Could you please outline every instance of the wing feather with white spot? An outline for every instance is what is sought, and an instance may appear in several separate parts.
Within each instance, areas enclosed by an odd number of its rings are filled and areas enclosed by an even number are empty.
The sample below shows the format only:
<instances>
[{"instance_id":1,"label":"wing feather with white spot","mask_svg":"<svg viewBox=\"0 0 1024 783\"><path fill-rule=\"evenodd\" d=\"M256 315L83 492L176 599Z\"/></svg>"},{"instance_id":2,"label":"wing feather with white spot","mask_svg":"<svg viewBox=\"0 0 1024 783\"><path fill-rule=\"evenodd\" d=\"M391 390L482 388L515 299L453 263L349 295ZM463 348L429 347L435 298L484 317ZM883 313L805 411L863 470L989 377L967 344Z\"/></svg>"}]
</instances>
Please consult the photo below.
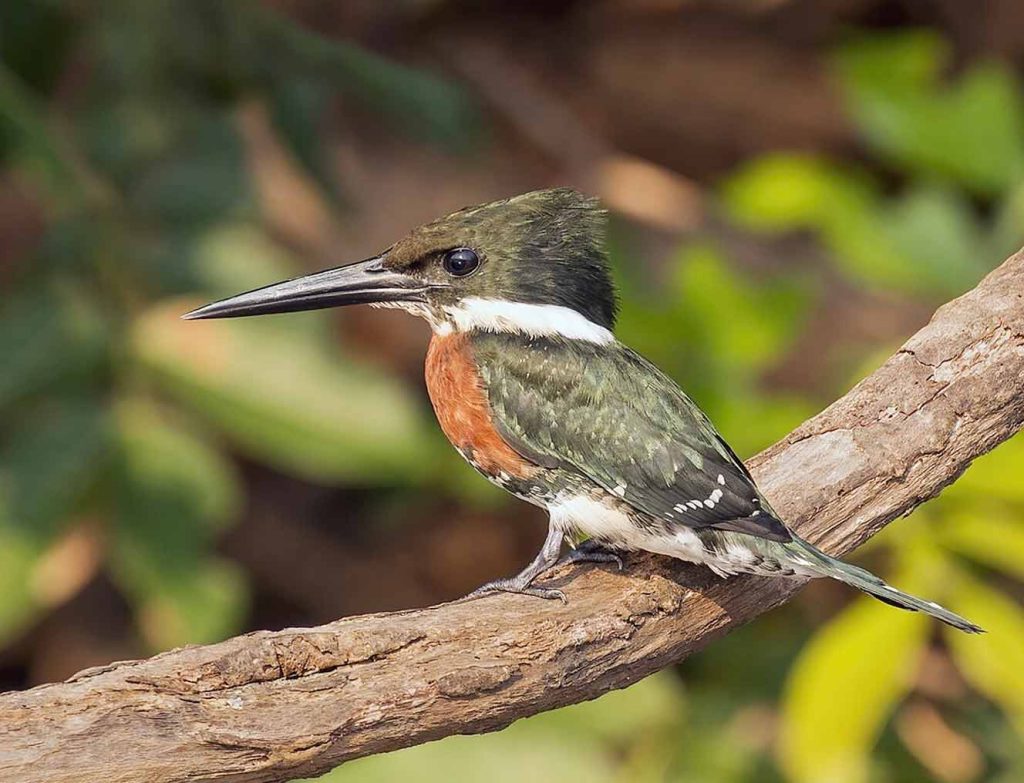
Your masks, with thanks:
<instances>
[{"instance_id":1,"label":"wing feather with white spot","mask_svg":"<svg viewBox=\"0 0 1024 783\"><path fill-rule=\"evenodd\" d=\"M670 379L636 353L617 343L606 345L546 338L529 340L507 335L474 335L472 346L498 430L509 445L535 464L578 472L646 515L670 524L738 531L775 540L788 541L791 536L761 496L746 468L696 405Z\"/></svg>"}]
</instances>

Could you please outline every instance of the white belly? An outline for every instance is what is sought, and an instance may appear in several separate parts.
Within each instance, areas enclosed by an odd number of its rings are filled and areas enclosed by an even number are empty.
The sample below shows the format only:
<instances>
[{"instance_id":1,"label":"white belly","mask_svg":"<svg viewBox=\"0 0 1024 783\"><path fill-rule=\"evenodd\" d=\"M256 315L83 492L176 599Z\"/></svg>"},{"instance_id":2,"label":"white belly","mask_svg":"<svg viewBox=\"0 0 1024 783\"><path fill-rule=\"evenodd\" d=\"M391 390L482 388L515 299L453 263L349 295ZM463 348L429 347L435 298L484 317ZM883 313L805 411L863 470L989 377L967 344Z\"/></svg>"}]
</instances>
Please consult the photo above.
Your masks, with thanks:
<instances>
[{"instance_id":1,"label":"white belly","mask_svg":"<svg viewBox=\"0 0 1024 783\"><path fill-rule=\"evenodd\" d=\"M765 566L765 552L756 553L745 543L743 534L719 533L713 546L706 545L695 529L679 526L670 531L651 531L634 521L609 494L607 501L585 494L574 494L563 492L547 505L553 524L567 535L577 533L623 550L642 550L704 565L723 577L743 573L779 576L792 576L793 572Z\"/></svg>"},{"instance_id":2,"label":"white belly","mask_svg":"<svg viewBox=\"0 0 1024 783\"><path fill-rule=\"evenodd\" d=\"M706 549L694 531L684 528L673 535L658 535L647 532L616 505L586 495L562 493L548 507L553 524L567 534L575 531L614 547L630 550L644 550L693 562L705 563L707 554Z\"/></svg>"}]
</instances>

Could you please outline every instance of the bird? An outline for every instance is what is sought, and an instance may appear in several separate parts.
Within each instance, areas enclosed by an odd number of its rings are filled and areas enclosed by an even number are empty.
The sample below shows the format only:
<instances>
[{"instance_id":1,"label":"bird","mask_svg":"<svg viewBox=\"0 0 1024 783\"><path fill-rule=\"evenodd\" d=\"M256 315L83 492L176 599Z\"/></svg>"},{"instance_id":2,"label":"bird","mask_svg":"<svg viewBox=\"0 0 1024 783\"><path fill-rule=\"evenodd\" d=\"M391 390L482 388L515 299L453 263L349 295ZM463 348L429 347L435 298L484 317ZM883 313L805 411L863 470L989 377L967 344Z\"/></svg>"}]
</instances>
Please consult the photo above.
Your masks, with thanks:
<instances>
[{"instance_id":1,"label":"bird","mask_svg":"<svg viewBox=\"0 0 1024 783\"><path fill-rule=\"evenodd\" d=\"M790 530L757 487L748 469L698 406L667 374L616 338L614 331L619 305L605 246L607 214L596 199L566 187L534 191L491 203L467 207L423 225L372 258L270 285L203 306L181 317L188 319L228 318L360 304L404 310L427 321L432 331L425 362L426 389L442 431L470 466L509 493L548 512L548 532L538 555L518 574L487 583L468 595L472 598L500 592L565 600L563 591L539 584L537 579L561 563L613 563L622 568L621 552L642 550L704 565L723 578L741 574L802 579L825 577L841 581L890 605L927 614L963 632L980 633L982 628L935 603L899 591L868 571L830 556Z\"/></svg>"}]
</instances>

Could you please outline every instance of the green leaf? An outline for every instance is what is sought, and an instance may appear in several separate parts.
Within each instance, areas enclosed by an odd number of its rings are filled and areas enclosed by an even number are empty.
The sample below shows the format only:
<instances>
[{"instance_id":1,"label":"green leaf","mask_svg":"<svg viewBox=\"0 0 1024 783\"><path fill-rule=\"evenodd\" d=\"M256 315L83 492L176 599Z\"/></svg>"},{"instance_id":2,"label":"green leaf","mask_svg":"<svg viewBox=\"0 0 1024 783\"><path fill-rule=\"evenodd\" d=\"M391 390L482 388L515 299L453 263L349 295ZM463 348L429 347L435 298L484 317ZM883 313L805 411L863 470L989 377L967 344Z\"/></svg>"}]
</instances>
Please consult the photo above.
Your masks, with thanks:
<instances>
[{"instance_id":1,"label":"green leaf","mask_svg":"<svg viewBox=\"0 0 1024 783\"><path fill-rule=\"evenodd\" d=\"M238 569L209 557L216 535L235 519L242 491L231 464L185 425L147 401L135 399L120 402L117 409L119 451L114 486L114 536L111 545L111 564L115 577L137 605L142 628L148 642L157 650L182 644L213 642L239 629L246 604L245 582Z\"/></svg>"},{"instance_id":2,"label":"green leaf","mask_svg":"<svg viewBox=\"0 0 1024 783\"><path fill-rule=\"evenodd\" d=\"M988 453L976 459L967 471L952 485L945 490L941 496L943 501L954 500L975 503L979 501L999 501L1024 502L1024 482L1020 481L1024 473L1024 434L1017 434Z\"/></svg>"},{"instance_id":3,"label":"green leaf","mask_svg":"<svg viewBox=\"0 0 1024 783\"><path fill-rule=\"evenodd\" d=\"M921 273L916 262L898 247L885 219L885 204L877 200L847 210L837 209L832 213L823 229L824 240L838 267L851 279L872 288L887 292L895 289L916 293L921 291Z\"/></svg>"},{"instance_id":4,"label":"green leaf","mask_svg":"<svg viewBox=\"0 0 1024 783\"><path fill-rule=\"evenodd\" d=\"M917 283L917 274L911 261L899 249L887 231L883 218L880 195L876 186L868 180L827 160L805 155L775 154L761 157L740 169L726 184L723 191L723 202L733 220L752 230L776 232L811 230L819 233L833 260L851 277L879 287L914 287Z\"/></svg>"},{"instance_id":5,"label":"green leaf","mask_svg":"<svg viewBox=\"0 0 1024 783\"><path fill-rule=\"evenodd\" d=\"M883 217L883 224L897 253L908 260L915 273L905 288L946 296L958 294L974 285L989 270L989 260L984 252L985 239L966 199L956 192L947 188L918 186L886 208Z\"/></svg>"},{"instance_id":6,"label":"green leaf","mask_svg":"<svg viewBox=\"0 0 1024 783\"><path fill-rule=\"evenodd\" d=\"M915 90L921 90L936 79L950 52L948 44L932 30L904 30L891 35L869 34L853 40L837 52L836 65L847 86L867 92L900 95Z\"/></svg>"},{"instance_id":7,"label":"green leaf","mask_svg":"<svg viewBox=\"0 0 1024 783\"><path fill-rule=\"evenodd\" d=\"M939 77L948 60L949 48L933 33L915 31L865 37L846 46L836 59L837 70L854 118L871 145L895 164L919 175L944 178L984 194L999 194L1018 181L1024 172L1024 106L1020 85L1007 67L992 63L973 66L955 83L942 85Z\"/></svg>"},{"instance_id":8,"label":"green leaf","mask_svg":"<svg viewBox=\"0 0 1024 783\"><path fill-rule=\"evenodd\" d=\"M117 546L130 562L124 567L130 570L137 565L171 575L190 569L205 553L217 534L233 521L241 502L240 482L231 463L187 426L147 401L135 399L121 401L117 407L118 452L115 499Z\"/></svg>"},{"instance_id":9,"label":"green leaf","mask_svg":"<svg viewBox=\"0 0 1024 783\"><path fill-rule=\"evenodd\" d=\"M31 574L41 552L39 544L26 531L17 529L4 516L0 507L0 644L11 638L24 628L37 615L41 608L31 588Z\"/></svg>"},{"instance_id":10,"label":"green leaf","mask_svg":"<svg viewBox=\"0 0 1024 783\"><path fill-rule=\"evenodd\" d=\"M104 469L109 443L108 421L105 412L97 401L86 399L47 400L22 414L19 422L12 427L0 450L0 523L4 520L37 541L44 542L53 536Z\"/></svg>"},{"instance_id":11,"label":"green leaf","mask_svg":"<svg viewBox=\"0 0 1024 783\"><path fill-rule=\"evenodd\" d=\"M949 601L951 609L970 618L986 629L987 633L981 636L970 636L946 628L946 637L961 671L973 686L1002 708L1020 735L1024 738L1024 611L1016 601L964 573L958 573Z\"/></svg>"},{"instance_id":12,"label":"green leaf","mask_svg":"<svg viewBox=\"0 0 1024 783\"><path fill-rule=\"evenodd\" d=\"M70 287L31 282L12 292L0 307L0 354L3 358L3 370L0 374L0 410L45 389L75 387L94 374L104 360L107 336L106 327L92 302Z\"/></svg>"},{"instance_id":13,"label":"green leaf","mask_svg":"<svg viewBox=\"0 0 1024 783\"><path fill-rule=\"evenodd\" d=\"M723 185L721 199L731 219L752 230L777 232L808 228L822 228L829 224L836 209L846 212L862 211L870 204L874 196L871 188L866 182L842 171L838 166L820 157L791 153L772 153L757 158L739 168Z\"/></svg>"},{"instance_id":14,"label":"green leaf","mask_svg":"<svg viewBox=\"0 0 1024 783\"><path fill-rule=\"evenodd\" d=\"M774 232L812 230L818 233L838 266L854 279L886 291L896 287L914 294L952 295L974 284L988 269L986 242L968 203L952 189L935 186L918 186L899 199L885 200L876 185L837 164L808 156L780 154L765 156L744 167L726 183L721 197L732 219L753 230Z\"/></svg>"},{"instance_id":15,"label":"green leaf","mask_svg":"<svg viewBox=\"0 0 1024 783\"><path fill-rule=\"evenodd\" d=\"M977 510L953 512L939 528L939 540L950 549L990 567L1002 570L1024 581L1024 525L1021 524L1019 514L1010 514L1005 510L990 505Z\"/></svg>"},{"instance_id":16,"label":"green leaf","mask_svg":"<svg viewBox=\"0 0 1024 783\"><path fill-rule=\"evenodd\" d=\"M184 322L178 316L189 308L184 302L173 302L150 310L136 324L133 341L135 354L167 391L226 433L241 450L278 468L318 481L365 481L373 483L406 484L419 481L431 475L439 441L431 436L424 409L400 383L369 366L335 353L321 335L289 325L290 318L212 322Z\"/></svg>"},{"instance_id":17,"label":"green leaf","mask_svg":"<svg viewBox=\"0 0 1024 783\"><path fill-rule=\"evenodd\" d=\"M82 146L93 166L123 188L132 186L135 179L151 164L175 148L176 128L197 121L194 109L176 104L174 112L162 111L155 104L161 99L141 93L115 93L109 96L103 93L84 105L77 119Z\"/></svg>"},{"instance_id":18,"label":"green leaf","mask_svg":"<svg viewBox=\"0 0 1024 783\"><path fill-rule=\"evenodd\" d=\"M752 455L773 444L817 411L818 407L807 400L793 396L766 393L758 389L735 389L732 394L722 395L708 408L713 410L713 418L719 431L726 435L731 445L741 456Z\"/></svg>"},{"instance_id":19,"label":"green leaf","mask_svg":"<svg viewBox=\"0 0 1024 783\"><path fill-rule=\"evenodd\" d=\"M914 670L928 633L929 623L926 617L897 611L870 598L863 597L817 633L798 657L788 680L783 701L781 764L794 783L861 783L868 780L870 751L895 705L911 687ZM901 588L908 580L900 579Z\"/></svg>"},{"instance_id":20,"label":"green leaf","mask_svg":"<svg viewBox=\"0 0 1024 783\"><path fill-rule=\"evenodd\" d=\"M193 568L180 574L173 580L160 582L157 589L137 593L139 623L145 639L153 650L164 650L188 644L206 644L220 641L239 632L243 626L249 603L246 579L240 568L236 564L216 558L205 558Z\"/></svg>"},{"instance_id":21,"label":"green leaf","mask_svg":"<svg viewBox=\"0 0 1024 783\"><path fill-rule=\"evenodd\" d=\"M1003 200L997 207L994 224L992 228L990 259L994 262L1003 259L1019 250L1024 242L1024 182L1021 182L1006 194Z\"/></svg>"},{"instance_id":22,"label":"green leaf","mask_svg":"<svg viewBox=\"0 0 1024 783\"><path fill-rule=\"evenodd\" d=\"M684 249L675 268L674 282L676 310L690 319L703 334L706 351L721 365L755 372L769 365L780 357L795 335L806 298L798 287L787 286L785 282L757 286L739 276L712 246L693 245ZM721 318L723 312L728 313L728 318Z\"/></svg>"},{"instance_id":23,"label":"green leaf","mask_svg":"<svg viewBox=\"0 0 1024 783\"><path fill-rule=\"evenodd\" d=\"M34 571L48 544L80 506L105 469L109 445L108 418L98 400L69 398L42 400L19 411L17 419L8 419L0 446L0 642L21 631L43 608L43 602L31 585Z\"/></svg>"}]
</instances>

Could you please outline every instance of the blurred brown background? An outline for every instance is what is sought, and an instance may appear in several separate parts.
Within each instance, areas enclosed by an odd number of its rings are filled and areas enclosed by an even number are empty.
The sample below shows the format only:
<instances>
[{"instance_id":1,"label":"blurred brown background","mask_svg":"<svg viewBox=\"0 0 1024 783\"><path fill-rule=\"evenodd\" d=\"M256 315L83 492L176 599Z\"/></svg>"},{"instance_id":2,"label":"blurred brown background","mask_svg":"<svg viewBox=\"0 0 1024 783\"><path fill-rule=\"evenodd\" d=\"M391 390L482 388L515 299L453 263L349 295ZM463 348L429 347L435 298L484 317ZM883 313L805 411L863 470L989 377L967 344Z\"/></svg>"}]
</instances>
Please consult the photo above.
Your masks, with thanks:
<instances>
[{"instance_id":1,"label":"blurred brown background","mask_svg":"<svg viewBox=\"0 0 1024 783\"><path fill-rule=\"evenodd\" d=\"M285 277L371 256L420 223L463 206L542 187L570 185L599 195L611 212L610 247L624 302L620 336L669 371L709 413L744 457L771 443L850 386L925 322L936 306L968 289L1024 241L1024 6L1012 0L971 3L952 0L607 0L596 2L245 2L229 0L9 0L0 12L0 690L62 679L85 667L236 634L445 601L522 567L544 536L538 510L505 497L459 461L434 425L421 378L427 328L400 313L358 309L226 323L180 323L177 315L205 301ZM1017 437L977 464L959 483L857 555L902 587L941 601L991 629L984 639L965 639L829 584L814 585L788 605L671 671L595 702L526 720L493 737L459 738L345 766L331 780L562 779L644 781L1015 781L1024 778L1024 490L1024 443Z\"/></svg>"}]
</instances>

